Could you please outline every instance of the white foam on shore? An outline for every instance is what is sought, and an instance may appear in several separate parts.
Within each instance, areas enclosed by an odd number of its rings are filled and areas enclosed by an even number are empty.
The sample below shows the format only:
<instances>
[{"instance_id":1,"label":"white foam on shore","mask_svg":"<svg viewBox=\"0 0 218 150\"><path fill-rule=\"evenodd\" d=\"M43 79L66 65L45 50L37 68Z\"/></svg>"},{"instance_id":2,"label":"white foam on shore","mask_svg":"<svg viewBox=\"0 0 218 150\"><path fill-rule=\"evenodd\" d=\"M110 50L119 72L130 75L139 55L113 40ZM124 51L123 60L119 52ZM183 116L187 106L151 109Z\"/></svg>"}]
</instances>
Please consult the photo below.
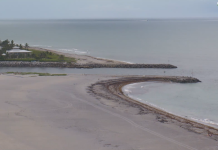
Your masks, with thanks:
<instances>
[{"instance_id":1,"label":"white foam on shore","mask_svg":"<svg viewBox=\"0 0 218 150\"><path fill-rule=\"evenodd\" d=\"M75 51L75 53L84 54L88 53L87 52L81 51L77 51L79 50Z\"/></svg>"},{"instance_id":2,"label":"white foam on shore","mask_svg":"<svg viewBox=\"0 0 218 150\"><path fill-rule=\"evenodd\" d=\"M162 110L168 113L184 118L188 118L189 119L197 122L200 123L211 126L217 128L218 128L218 123L213 121L214 120L204 119L197 119L197 117L187 116L179 115L175 113L171 112L168 110L164 108L158 106L154 104L147 101L141 99L135 96L131 95L132 93L131 89L138 88L135 86L141 83L132 83L134 84L129 84L123 87L122 91L125 93L123 94L133 99L143 103L149 106L156 108L160 110ZM143 86L140 86L140 88L143 88Z\"/></svg>"},{"instance_id":3,"label":"white foam on shore","mask_svg":"<svg viewBox=\"0 0 218 150\"><path fill-rule=\"evenodd\" d=\"M198 119L191 117L190 117L192 120L205 124L218 126L218 123L208 119Z\"/></svg>"},{"instance_id":4,"label":"white foam on shore","mask_svg":"<svg viewBox=\"0 0 218 150\"><path fill-rule=\"evenodd\" d=\"M192 117L188 116L184 116L173 113L168 110L158 106L154 104L147 101L145 101L137 97L130 95L132 92L131 90L125 89L123 90L125 95L133 99L143 103L149 106L156 108L160 110L162 110L168 113L173 114L180 117L184 118L188 118L189 119L197 122L200 123L211 126L216 128L218 127L218 123L208 119L199 119Z\"/></svg>"},{"instance_id":5,"label":"white foam on shore","mask_svg":"<svg viewBox=\"0 0 218 150\"><path fill-rule=\"evenodd\" d=\"M75 48L71 49L68 49L62 48L55 51L61 51L65 53L69 52L77 54L82 54L80 55L85 54L89 54L91 53L87 51L89 50L83 51L79 50ZM126 61L111 59L101 57L97 57L93 56L93 57L101 59L109 60L114 61L118 61L130 64L134 64L134 63ZM29 45L33 47L45 48L52 48L52 46L40 45ZM49 49L51 50L53 49Z\"/></svg>"},{"instance_id":6,"label":"white foam on shore","mask_svg":"<svg viewBox=\"0 0 218 150\"><path fill-rule=\"evenodd\" d=\"M40 47L40 45L31 45L29 46L36 47Z\"/></svg>"},{"instance_id":7,"label":"white foam on shore","mask_svg":"<svg viewBox=\"0 0 218 150\"><path fill-rule=\"evenodd\" d=\"M94 57L96 58L108 60L117 61L124 62L130 64L134 64L134 63L120 60L111 59L100 57Z\"/></svg>"},{"instance_id":8,"label":"white foam on shore","mask_svg":"<svg viewBox=\"0 0 218 150\"><path fill-rule=\"evenodd\" d=\"M31 45L29 46L34 47L47 48L51 48L53 46L45 45Z\"/></svg>"},{"instance_id":9,"label":"white foam on shore","mask_svg":"<svg viewBox=\"0 0 218 150\"><path fill-rule=\"evenodd\" d=\"M73 51L75 50L67 49L60 49L58 50L65 51Z\"/></svg>"},{"instance_id":10,"label":"white foam on shore","mask_svg":"<svg viewBox=\"0 0 218 150\"><path fill-rule=\"evenodd\" d=\"M71 52L78 54L86 54L88 52L77 50L79 49L59 49L60 51Z\"/></svg>"},{"instance_id":11,"label":"white foam on shore","mask_svg":"<svg viewBox=\"0 0 218 150\"><path fill-rule=\"evenodd\" d=\"M132 91L128 89L124 89L125 92L127 93L131 93Z\"/></svg>"},{"instance_id":12,"label":"white foam on shore","mask_svg":"<svg viewBox=\"0 0 218 150\"><path fill-rule=\"evenodd\" d=\"M130 89L128 93L126 93L124 92L125 95L133 99L143 103L147 105L158 109L169 113L173 114L173 113L165 109L154 104L147 101L141 99L132 95L130 95L128 94L132 92ZM174 114L178 116L180 115ZM126 88L124 91L127 90ZM180 117L182 117L181 115Z\"/></svg>"}]
</instances>

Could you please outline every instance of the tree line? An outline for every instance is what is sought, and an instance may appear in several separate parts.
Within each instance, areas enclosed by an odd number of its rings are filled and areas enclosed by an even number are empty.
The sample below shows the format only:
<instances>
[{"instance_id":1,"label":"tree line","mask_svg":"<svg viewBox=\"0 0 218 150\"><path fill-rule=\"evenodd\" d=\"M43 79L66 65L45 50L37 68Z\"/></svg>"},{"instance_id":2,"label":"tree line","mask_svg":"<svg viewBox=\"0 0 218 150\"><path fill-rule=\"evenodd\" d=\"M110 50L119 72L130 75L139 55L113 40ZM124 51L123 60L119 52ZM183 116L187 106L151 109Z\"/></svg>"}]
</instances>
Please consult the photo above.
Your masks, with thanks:
<instances>
[{"instance_id":1,"label":"tree line","mask_svg":"<svg viewBox=\"0 0 218 150\"><path fill-rule=\"evenodd\" d=\"M75 61L74 58L68 59L70 58L67 58L63 55L54 54L54 53L47 51L40 51L32 49L28 49L30 48L28 43L24 44L26 45L19 44L15 44L15 42L13 40L9 41L8 39L3 41L0 40L0 45L2 48L0 50L0 60L26 60L31 61L35 60L40 61ZM28 50L32 52L30 53L23 53L9 54L5 51L9 50L14 49L12 48L16 46L20 48L18 49ZM1 55L4 54L6 55Z\"/></svg>"},{"instance_id":2,"label":"tree line","mask_svg":"<svg viewBox=\"0 0 218 150\"><path fill-rule=\"evenodd\" d=\"M9 41L8 39L3 41L0 40L0 45L2 48L1 49L1 53L0 51L1 55L2 53L6 53L7 49L8 50L14 49L12 48L16 46L19 47L20 49L24 49L28 50L29 49L29 45L27 42L24 46L21 44L15 44L15 42L13 40Z\"/></svg>"}]
</instances>

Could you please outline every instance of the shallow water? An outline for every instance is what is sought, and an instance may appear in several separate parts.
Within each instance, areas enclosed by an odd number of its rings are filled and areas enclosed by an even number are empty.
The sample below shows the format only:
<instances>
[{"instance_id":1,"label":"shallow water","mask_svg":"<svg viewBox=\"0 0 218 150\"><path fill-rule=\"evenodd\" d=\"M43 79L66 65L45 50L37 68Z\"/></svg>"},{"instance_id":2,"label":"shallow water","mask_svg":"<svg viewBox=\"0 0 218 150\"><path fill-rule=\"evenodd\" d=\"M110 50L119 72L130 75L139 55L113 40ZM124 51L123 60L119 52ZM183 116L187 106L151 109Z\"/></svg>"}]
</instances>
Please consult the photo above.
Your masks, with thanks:
<instances>
[{"instance_id":1,"label":"shallow water","mask_svg":"<svg viewBox=\"0 0 218 150\"><path fill-rule=\"evenodd\" d=\"M218 58L218 53L217 49L218 45L218 20L150 20L146 21L138 20L47 20L36 21L0 21L0 33L1 39L12 39L16 42L23 43L27 42L31 45L55 50L70 53L86 54L98 57L113 59L137 63L169 63L178 66L178 69L95 69L88 70L78 69L33 68L1 68L0 72L13 71L26 71L58 73L116 74L121 75L135 74L136 75L169 75L192 76L199 78L202 82L197 84L176 84L150 83L134 84L132 91L131 96L136 97L179 115L199 119L205 122L209 120L218 123L218 112L215 110L218 105Z\"/></svg>"},{"instance_id":2,"label":"shallow water","mask_svg":"<svg viewBox=\"0 0 218 150\"><path fill-rule=\"evenodd\" d=\"M170 83L150 82L145 83L140 83L136 84L128 85L124 87L124 92L129 96L142 102L159 108L168 112L184 117L195 120L200 122L209 124L215 127L218 127L218 120L217 116L218 112L217 93L217 85L213 84L214 85L208 85L206 86L200 83L194 84L186 84ZM205 92L207 94L201 94Z\"/></svg>"}]
</instances>

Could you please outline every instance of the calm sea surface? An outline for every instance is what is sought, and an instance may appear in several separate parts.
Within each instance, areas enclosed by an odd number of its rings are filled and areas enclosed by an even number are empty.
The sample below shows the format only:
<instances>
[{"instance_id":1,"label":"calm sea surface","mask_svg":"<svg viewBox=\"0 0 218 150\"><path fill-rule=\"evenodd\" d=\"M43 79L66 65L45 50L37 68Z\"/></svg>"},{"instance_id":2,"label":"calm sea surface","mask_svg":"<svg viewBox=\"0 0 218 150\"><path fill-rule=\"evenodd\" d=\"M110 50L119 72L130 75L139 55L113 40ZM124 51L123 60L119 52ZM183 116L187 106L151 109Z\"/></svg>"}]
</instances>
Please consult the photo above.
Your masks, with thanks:
<instances>
[{"instance_id":1,"label":"calm sea surface","mask_svg":"<svg viewBox=\"0 0 218 150\"><path fill-rule=\"evenodd\" d=\"M136 98L141 101L155 106L176 114L194 119L218 127L218 35L218 20L123 20L39 20L35 21L0 21L0 40L11 39L18 43L28 43L32 46L36 46L55 50L67 53L85 54L99 57L119 60L137 63L169 63L178 66L178 69L173 69L169 70L165 69L97 69L89 70L77 69L27 68L1 68L0 72L13 71L27 71L61 73L88 73L93 74L97 73L127 75L131 74L142 75L168 75L191 76L199 78L202 82L197 84L150 83L141 83L126 86L124 89L129 96Z\"/></svg>"}]
</instances>

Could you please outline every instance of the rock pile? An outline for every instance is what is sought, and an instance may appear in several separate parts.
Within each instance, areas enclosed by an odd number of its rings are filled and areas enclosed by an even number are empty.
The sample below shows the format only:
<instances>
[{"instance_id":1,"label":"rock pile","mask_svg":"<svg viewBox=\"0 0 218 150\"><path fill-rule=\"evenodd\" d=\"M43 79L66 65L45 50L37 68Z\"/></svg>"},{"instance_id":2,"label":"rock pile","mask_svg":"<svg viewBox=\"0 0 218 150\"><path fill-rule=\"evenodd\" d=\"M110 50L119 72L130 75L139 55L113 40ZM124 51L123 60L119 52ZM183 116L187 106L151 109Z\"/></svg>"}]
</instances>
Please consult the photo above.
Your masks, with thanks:
<instances>
[{"instance_id":1,"label":"rock pile","mask_svg":"<svg viewBox=\"0 0 218 150\"><path fill-rule=\"evenodd\" d=\"M0 67L49 67L66 68L84 68L88 69L95 68L167 68L169 69L176 68L178 67L168 64L81 64L69 63L63 62L65 63L59 62L27 62L9 61L1 61L0 63Z\"/></svg>"}]
</instances>

